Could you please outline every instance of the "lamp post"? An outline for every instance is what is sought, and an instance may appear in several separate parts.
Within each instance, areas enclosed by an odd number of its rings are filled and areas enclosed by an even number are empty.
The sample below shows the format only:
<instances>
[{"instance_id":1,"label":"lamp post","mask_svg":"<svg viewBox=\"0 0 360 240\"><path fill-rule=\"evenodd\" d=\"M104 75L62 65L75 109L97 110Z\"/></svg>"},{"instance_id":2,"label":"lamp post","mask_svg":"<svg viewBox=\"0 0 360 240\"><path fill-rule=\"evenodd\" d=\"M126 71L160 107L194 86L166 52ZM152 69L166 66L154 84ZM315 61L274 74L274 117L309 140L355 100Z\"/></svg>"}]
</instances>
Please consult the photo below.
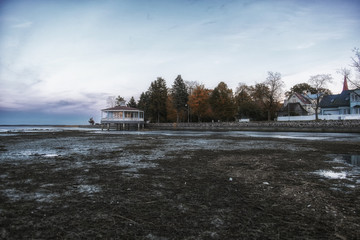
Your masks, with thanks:
<instances>
[{"instance_id":1,"label":"lamp post","mask_svg":"<svg viewBox=\"0 0 360 240\"><path fill-rule=\"evenodd\" d=\"M190 117L189 109L189 105L187 104L185 104L185 107L187 107L188 117L188 124L189 122L189 118L190 120L189 115Z\"/></svg>"}]
</instances>

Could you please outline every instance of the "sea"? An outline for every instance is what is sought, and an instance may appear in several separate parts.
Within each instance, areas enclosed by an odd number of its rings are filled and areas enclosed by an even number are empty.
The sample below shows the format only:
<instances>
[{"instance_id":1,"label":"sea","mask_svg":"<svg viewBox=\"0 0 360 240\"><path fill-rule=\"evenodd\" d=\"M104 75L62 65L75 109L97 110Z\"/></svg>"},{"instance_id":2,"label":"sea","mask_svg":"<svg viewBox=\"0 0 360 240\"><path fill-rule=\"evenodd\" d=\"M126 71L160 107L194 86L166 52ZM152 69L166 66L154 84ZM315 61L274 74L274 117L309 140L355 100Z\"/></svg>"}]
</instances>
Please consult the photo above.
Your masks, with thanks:
<instances>
[{"instance_id":1,"label":"sea","mask_svg":"<svg viewBox=\"0 0 360 240\"><path fill-rule=\"evenodd\" d=\"M0 136L11 135L18 133L33 132L49 132L72 131L88 131L101 134L124 134L147 135L183 136L218 136L220 135L225 136L242 137L267 138L288 139L292 139L316 141L344 141L359 142L359 148L360 146L360 133L332 133L310 132L273 132L251 131L183 131L159 130L123 131L116 131L112 130L108 131L102 131L100 127L99 128L87 126L54 126L26 125L0 125Z\"/></svg>"}]
</instances>

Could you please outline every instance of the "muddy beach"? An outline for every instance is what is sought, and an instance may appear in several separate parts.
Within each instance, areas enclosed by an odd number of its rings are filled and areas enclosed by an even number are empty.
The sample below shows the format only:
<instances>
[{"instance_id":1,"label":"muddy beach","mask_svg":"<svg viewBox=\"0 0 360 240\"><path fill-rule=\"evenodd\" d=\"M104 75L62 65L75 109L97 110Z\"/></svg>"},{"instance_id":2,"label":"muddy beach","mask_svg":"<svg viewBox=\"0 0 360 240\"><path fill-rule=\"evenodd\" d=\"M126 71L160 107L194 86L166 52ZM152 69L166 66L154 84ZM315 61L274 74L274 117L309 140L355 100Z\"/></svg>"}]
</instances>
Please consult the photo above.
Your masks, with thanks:
<instances>
[{"instance_id":1,"label":"muddy beach","mask_svg":"<svg viewBox=\"0 0 360 240\"><path fill-rule=\"evenodd\" d=\"M241 239L360 239L360 135L343 134L334 136L330 134L298 135L255 134L207 132L146 132L54 131L44 131L6 132L0 133L0 239Z\"/></svg>"}]
</instances>

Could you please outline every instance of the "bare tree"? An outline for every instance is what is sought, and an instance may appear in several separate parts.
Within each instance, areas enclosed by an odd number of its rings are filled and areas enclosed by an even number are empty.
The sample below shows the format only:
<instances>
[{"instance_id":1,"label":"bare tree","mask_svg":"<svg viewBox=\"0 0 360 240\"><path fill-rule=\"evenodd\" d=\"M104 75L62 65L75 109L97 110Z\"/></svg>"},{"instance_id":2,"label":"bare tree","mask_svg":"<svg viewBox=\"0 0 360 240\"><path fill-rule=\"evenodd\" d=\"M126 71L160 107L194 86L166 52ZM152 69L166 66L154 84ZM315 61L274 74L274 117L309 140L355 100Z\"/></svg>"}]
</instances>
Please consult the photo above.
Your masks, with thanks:
<instances>
[{"instance_id":1,"label":"bare tree","mask_svg":"<svg viewBox=\"0 0 360 240\"><path fill-rule=\"evenodd\" d=\"M351 58L353 62L351 66L354 67L357 74L358 75L356 80L349 80L350 83L356 88L360 88L360 52L359 48L354 48L353 51L355 55L355 56Z\"/></svg>"},{"instance_id":2,"label":"bare tree","mask_svg":"<svg viewBox=\"0 0 360 240\"><path fill-rule=\"evenodd\" d=\"M185 84L188 90L188 94L190 95L192 94L192 90L196 88L197 86L201 86L200 85L197 81L185 81Z\"/></svg>"},{"instance_id":3,"label":"bare tree","mask_svg":"<svg viewBox=\"0 0 360 240\"><path fill-rule=\"evenodd\" d=\"M115 107L116 103L116 97L114 96L110 96L106 99L107 107L111 108L114 107Z\"/></svg>"},{"instance_id":4,"label":"bare tree","mask_svg":"<svg viewBox=\"0 0 360 240\"><path fill-rule=\"evenodd\" d=\"M341 74L344 78L344 83L346 79L346 83L348 80L351 84L352 82L349 77L351 73L351 70L346 68L342 68L336 71L338 72L336 73Z\"/></svg>"},{"instance_id":5,"label":"bare tree","mask_svg":"<svg viewBox=\"0 0 360 240\"><path fill-rule=\"evenodd\" d=\"M264 83L269 89L269 95L267 96L268 100L268 121L272 120L271 119L271 115L274 115L277 109L276 109L282 93L284 85L284 83L281 79L281 74L277 72L273 72L269 71L265 82Z\"/></svg>"},{"instance_id":6,"label":"bare tree","mask_svg":"<svg viewBox=\"0 0 360 240\"><path fill-rule=\"evenodd\" d=\"M326 90L327 83L331 83L332 81L332 76L329 74L317 74L319 75L311 76L309 80L309 84L316 90L316 98L315 109L316 121L318 121L318 112L320 100L325 93L326 95Z\"/></svg>"},{"instance_id":7,"label":"bare tree","mask_svg":"<svg viewBox=\"0 0 360 240\"><path fill-rule=\"evenodd\" d=\"M355 48L351 51L353 51L355 55L355 57L352 57L353 62L352 67L353 67L357 70L356 71L360 73L360 52L359 48Z\"/></svg>"},{"instance_id":8,"label":"bare tree","mask_svg":"<svg viewBox=\"0 0 360 240\"><path fill-rule=\"evenodd\" d=\"M237 87L236 88L235 95L237 95L244 92L245 93L249 95L251 94L250 87L245 84L246 83L240 82L239 82Z\"/></svg>"}]
</instances>

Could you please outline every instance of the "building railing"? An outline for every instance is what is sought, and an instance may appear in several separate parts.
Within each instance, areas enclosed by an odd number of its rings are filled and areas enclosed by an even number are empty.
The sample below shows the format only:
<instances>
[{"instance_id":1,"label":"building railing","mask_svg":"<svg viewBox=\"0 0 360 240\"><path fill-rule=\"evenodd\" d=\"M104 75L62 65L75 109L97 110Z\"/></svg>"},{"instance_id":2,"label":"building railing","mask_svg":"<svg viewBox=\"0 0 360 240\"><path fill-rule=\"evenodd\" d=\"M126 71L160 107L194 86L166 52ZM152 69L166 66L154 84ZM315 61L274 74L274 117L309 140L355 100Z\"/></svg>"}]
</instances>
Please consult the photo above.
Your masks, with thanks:
<instances>
[{"instance_id":1,"label":"building railing","mask_svg":"<svg viewBox=\"0 0 360 240\"><path fill-rule=\"evenodd\" d=\"M133 121L140 122L144 121L144 118L136 117L138 118L101 118L101 122L131 122Z\"/></svg>"}]
</instances>

